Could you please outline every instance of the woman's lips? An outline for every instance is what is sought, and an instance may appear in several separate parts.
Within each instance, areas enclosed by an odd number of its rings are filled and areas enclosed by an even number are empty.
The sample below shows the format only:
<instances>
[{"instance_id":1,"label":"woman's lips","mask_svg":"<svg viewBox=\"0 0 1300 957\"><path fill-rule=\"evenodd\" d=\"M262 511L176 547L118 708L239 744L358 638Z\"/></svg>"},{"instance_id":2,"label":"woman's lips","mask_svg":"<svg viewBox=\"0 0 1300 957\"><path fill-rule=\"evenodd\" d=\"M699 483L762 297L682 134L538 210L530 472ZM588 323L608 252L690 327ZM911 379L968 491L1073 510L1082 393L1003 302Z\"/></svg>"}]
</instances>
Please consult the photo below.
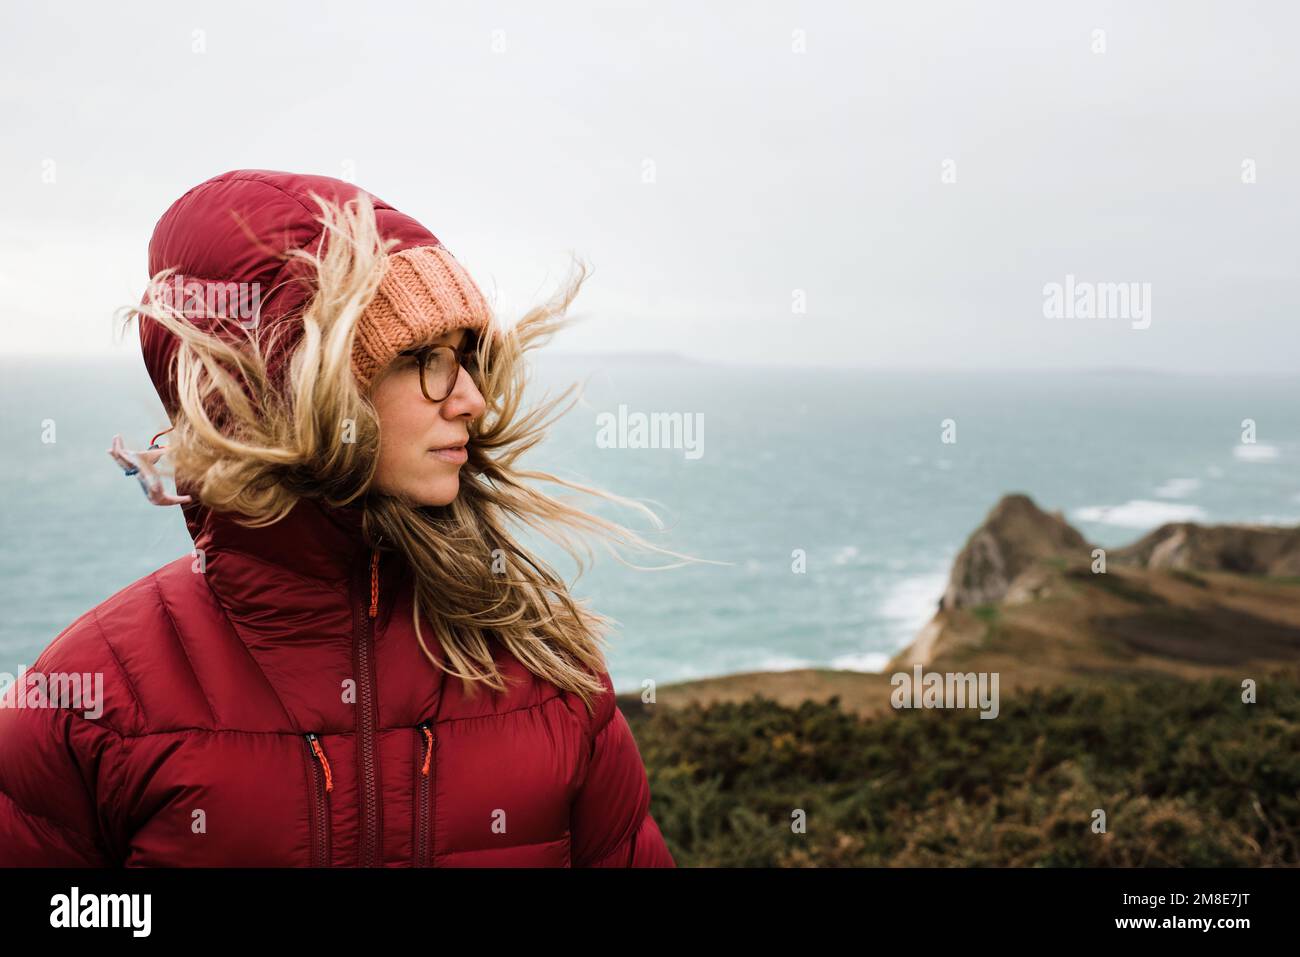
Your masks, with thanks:
<instances>
[{"instance_id":1,"label":"woman's lips","mask_svg":"<svg viewBox=\"0 0 1300 957\"><path fill-rule=\"evenodd\" d=\"M458 464L464 464L468 457L467 448L463 446L430 450L432 454L446 461Z\"/></svg>"}]
</instances>

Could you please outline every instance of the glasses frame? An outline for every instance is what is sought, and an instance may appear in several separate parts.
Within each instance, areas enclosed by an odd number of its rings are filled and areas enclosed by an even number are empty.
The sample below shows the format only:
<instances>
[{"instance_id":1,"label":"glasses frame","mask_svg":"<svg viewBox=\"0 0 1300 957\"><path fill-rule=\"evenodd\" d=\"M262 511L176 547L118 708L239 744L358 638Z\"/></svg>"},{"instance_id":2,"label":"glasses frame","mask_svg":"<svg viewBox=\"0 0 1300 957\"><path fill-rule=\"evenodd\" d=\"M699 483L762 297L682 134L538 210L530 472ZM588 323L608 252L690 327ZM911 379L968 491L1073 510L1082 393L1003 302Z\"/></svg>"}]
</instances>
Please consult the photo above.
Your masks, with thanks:
<instances>
[{"instance_id":1,"label":"glasses frame","mask_svg":"<svg viewBox=\"0 0 1300 957\"><path fill-rule=\"evenodd\" d=\"M466 367L466 361L477 357L477 342L470 342L459 349L449 345L434 345L405 350L399 355L415 357L416 361L422 393L429 402L443 402L454 392L459 380L460 370L464 369L476 383L475 373ZM450 385L441 397L436 398L429 393L427 372L429 358L437 351L451 352L456 362L456 373L451 378Z\"/></svg>"}]
</instances>

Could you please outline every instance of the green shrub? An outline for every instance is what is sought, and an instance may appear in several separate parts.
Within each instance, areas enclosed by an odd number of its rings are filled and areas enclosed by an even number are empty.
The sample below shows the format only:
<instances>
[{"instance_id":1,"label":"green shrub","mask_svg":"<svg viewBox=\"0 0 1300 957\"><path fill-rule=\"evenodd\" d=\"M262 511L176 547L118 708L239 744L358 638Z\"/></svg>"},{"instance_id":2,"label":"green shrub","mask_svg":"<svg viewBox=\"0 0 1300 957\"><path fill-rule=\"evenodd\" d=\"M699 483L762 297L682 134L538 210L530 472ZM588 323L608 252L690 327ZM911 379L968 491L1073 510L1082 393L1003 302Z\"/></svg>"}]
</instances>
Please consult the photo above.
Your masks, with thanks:
<instances>
[{"instance_id":1,"label":"green shrub","mask_svg":"<svg viewBox=\"0 0 1300 957\"><path fill-rule=\"evenodd\" d=\"M788 708L756 696L745 703L650 709L630 718L650 775L654 814L680 866L1255 866L1300 864L1300 676L1300 671L1260 681L1259 704L1242 704L1238 683L1224 678L1191 683L1157 676L1119 679L1104 689L1062 688L1004 697L998 719L980 719L976 711L905 709L866 721L842 710L838 699ZM1106 812L1106 833L1092 831L1094 808ZM791 829L796 810L806 812L806 834Z\"/></svg>"}]
</instances>

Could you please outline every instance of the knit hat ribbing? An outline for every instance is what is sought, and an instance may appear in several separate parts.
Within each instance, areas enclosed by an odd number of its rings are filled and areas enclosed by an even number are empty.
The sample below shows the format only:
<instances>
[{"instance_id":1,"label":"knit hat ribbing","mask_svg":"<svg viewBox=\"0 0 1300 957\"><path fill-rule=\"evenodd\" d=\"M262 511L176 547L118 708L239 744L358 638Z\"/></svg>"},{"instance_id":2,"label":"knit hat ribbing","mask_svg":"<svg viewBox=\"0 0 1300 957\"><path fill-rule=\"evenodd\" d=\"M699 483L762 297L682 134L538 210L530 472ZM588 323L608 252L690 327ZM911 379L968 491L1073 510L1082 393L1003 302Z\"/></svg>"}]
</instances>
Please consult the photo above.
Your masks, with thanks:
<instances>
[{"instance_id":1,"label":"knit hat ribbing","mask_svg":"<svg viewBox=\"0 0 1300 957\"><path fill-rule=\"evenodd\" d=\"M481 332L491 324L491 310L478 287L461 264L442 245L422 245L389 255L387 270L374 297L363 313L356 331L353 354L353 370L362 389L367 388L379 372L402 351L424 344L448 332L462 327Z\"/></svg>"}]
</instances>

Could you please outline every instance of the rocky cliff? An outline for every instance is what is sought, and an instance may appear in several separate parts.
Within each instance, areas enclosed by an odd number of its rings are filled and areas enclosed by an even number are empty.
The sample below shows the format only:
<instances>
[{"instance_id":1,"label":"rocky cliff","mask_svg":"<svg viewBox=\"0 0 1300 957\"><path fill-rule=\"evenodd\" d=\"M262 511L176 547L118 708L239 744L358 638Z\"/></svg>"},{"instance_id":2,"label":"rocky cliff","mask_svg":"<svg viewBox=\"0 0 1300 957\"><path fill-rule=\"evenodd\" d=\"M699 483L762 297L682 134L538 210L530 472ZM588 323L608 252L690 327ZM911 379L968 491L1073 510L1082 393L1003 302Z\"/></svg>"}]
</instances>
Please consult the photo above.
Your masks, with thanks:
<instances>
[{"instance_id":1,"label":"rocky cliff","mask_svg":"<svg viewBox=\"0 0 1300 957\"><path fill-rule=\"evenodd\" d=\"M959 552L935 616L881 674L821 669L731 675L659 687L659 701L671 705L746 700L757 694L794 707L806 700L838 699L845 708L863 714L889 713L890 676L919 664L933 671L998 671L1003 691L1064 684L1109 683L1126 676L1173 675L1189 679L1223 675L1239 680L1300 663L1300 529L1259 526L1169 524L1127 546L1106 550L1104 570L1094 557L1094 547L1058 513L1044 512L1026 495L1012 494L999 501ZM629 696L623 706L635 709L639 704Z\"/></svg>"},{"instance_id":2,"label":"rocky cliff","mask_svg":"<svg viewBox=\"0 0 1300 957\"><path fill-rule=\"evenodd\" d=\"M1206 526L1184 523L1164 525L1131 545L1106 552L1104 567L1091 545L1059 515L1042 511L1025 495L1009 495L998 503L958 555L939 610L913 643L894 659L887 670L979 657L983 668L998 660L1022 676L1053 671L1158 670L1190 675L1255 662L1300 661L1300 529L1242 525Z\"/></svg>"},{"instance_id":3,"label":"rocky cliff","mask_svg":"<svg viewBox=\"0 0 1300 957\"><path fill-rule=\"evenodd\" d=\"M1202 526L1191 523L1175 523L1162 526L1132 545L1114 552L1114 558L1154 569L1231 573L1280 577L1300 577L1300 528L1242 525Z\"/></svg>"},{"instance_id":4,"label":"rocky cliff","mask_svg":"<svg viewBox=\"0 0 1300 957\"><path fill-rule=\"evenodd\" d=\"M1049 514L1039 509L1027 495L1011 494L999 501L983 523L970 537L954 562L947 588L940 602L940 610L971 608L1003 600L1020 577L1046 559L1085 556L1092 548L1077 531L1066 522L1060 513Z\"/></svg>"}]
</instances>

